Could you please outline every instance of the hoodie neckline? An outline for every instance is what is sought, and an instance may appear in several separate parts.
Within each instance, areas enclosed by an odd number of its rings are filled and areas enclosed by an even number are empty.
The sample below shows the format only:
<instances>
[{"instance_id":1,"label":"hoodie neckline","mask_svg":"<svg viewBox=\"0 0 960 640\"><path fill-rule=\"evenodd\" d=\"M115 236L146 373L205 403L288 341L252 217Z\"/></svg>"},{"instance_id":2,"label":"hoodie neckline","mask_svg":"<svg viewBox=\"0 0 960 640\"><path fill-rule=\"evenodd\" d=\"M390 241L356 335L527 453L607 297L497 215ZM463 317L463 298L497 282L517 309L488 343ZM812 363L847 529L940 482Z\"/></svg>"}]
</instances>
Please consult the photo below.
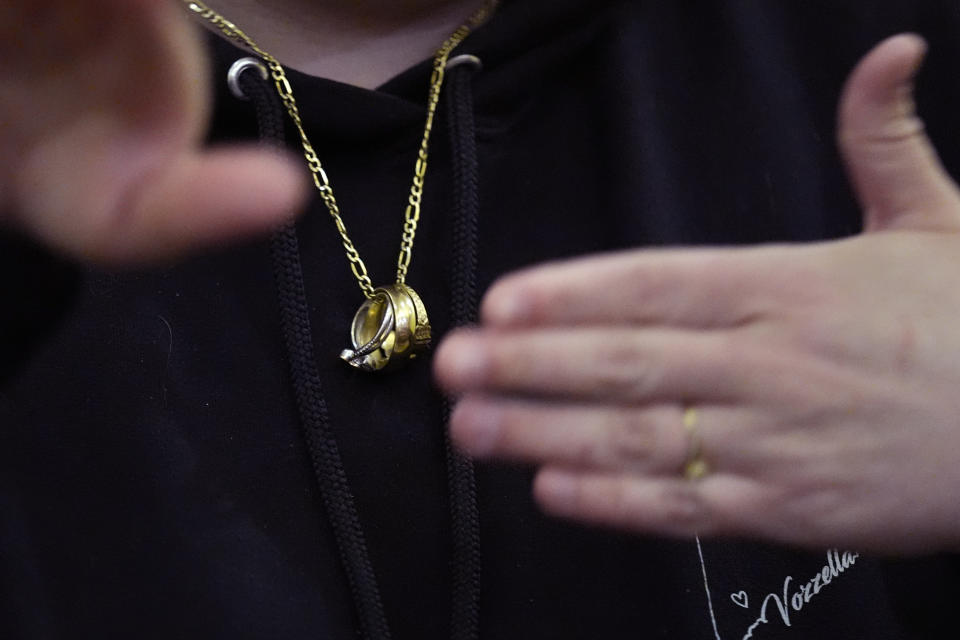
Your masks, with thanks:
<instances>
[{"instance_id":1,"label":"hoodie neckline","mask_svg":"<svg viewBox=\"0 0 960 640\"><path fill-rule=\"evenodd\" d=\"M583 0L504 0L488 22L476 29L455 51L453 55L474 54L483 60L484 72L477 77L474 96L478 117L478 134L501 127L503 122L523 112L523 105L536 98L536 91L545 69L558 69L558 58L571 58L590 41L605 12ZM286 68L309 135L334 142L362 144L367 141L382 140L422 126L433 58L427 58L399 73L375 89L368 89ZM209 37L214 55L214 70L219 99L233 100L223 82L230 67L237 59L250 56L249 52L211 32Z\"/></svg>"}]
</instances>

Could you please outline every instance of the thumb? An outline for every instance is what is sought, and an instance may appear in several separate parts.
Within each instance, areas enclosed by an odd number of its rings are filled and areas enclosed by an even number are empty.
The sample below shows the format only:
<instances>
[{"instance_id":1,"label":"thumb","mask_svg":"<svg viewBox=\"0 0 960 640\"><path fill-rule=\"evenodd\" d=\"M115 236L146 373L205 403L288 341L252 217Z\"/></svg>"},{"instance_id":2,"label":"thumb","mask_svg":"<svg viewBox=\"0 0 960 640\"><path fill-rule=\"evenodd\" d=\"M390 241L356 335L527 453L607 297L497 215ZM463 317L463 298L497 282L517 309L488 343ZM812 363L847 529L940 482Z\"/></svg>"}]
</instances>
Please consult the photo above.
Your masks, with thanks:
<instances>
[{"instance_id":1,"label":"thumb","mask_svg":"<svg viewBox=\"0 0 960 640\"><path fill-rule=\"evenodd\" d=\"M867 231L890 229L960 230L960 192L942 166L916 112L913 97L913 79L922 62L927 49L926 42L917 35L903 34L886 39L862 60L847 81L839 111L839 142L853 186L864 209L864 226Z\"/></svg>"}]
</instances>

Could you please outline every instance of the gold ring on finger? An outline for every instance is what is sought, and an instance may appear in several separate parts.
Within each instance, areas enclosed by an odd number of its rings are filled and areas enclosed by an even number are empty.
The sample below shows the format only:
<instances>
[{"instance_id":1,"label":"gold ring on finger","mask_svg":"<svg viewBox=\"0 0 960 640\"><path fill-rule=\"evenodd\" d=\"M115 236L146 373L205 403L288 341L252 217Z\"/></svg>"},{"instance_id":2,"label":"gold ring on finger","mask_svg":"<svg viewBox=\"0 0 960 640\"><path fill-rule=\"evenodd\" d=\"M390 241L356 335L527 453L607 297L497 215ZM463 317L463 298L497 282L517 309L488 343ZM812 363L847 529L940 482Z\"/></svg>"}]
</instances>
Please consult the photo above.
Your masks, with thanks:
<instances>
[{"instance_id":1,"label":"gold ring on finger","mask_svg":"<svg viewBox=\"0 0 960 640\"><path fill-rule=\"evenodd\" d=\"M699 429L699 413L695 407L686 407L682 415L682 421L687 440L687 452L682 469L683 477L689 481L698 481L705 477L710 471L709 466L704 456L703 444Z\"/></svg>"}]
</instances>

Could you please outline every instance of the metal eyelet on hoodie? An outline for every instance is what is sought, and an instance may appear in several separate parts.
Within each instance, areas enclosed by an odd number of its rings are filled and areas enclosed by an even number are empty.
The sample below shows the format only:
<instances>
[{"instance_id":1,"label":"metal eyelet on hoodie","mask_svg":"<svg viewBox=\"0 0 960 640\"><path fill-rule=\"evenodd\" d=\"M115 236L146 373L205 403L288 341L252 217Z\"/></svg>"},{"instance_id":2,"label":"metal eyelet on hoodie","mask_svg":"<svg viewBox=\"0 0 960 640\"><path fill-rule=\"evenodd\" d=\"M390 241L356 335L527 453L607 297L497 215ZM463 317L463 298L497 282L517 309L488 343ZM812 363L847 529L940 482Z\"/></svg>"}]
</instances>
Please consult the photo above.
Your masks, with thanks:
<instances>
[{"instance_id":1,"label":"metal eyelet on hoodie","mask_svg":"<svg viewBox=\"0 0 960 640\"><path fill-rule=\"evenodd\" d=\"M262 79L266 81L269 77L269 73L266 67L259 59L252 57L244 57L233 63L228 72L227 77L227 82L233 96L241 100L248 101L249 99L243 91L239 83L240 76L249 69L254 68L258 70Z\"/></svg>"},{"instance_id":2,"label":"metal eyelet on hoodie","mask_svg":"<svg viewBox=\"0 0 960 640\"><path fill-rule=\"evenodd\" d=\"M469 65L473 67L476 72L482 71L483 67L482 61L478 56L467 54L462 54L449 59L444 70L448 71L460 65Z\"/></svg>"}]
</instances>

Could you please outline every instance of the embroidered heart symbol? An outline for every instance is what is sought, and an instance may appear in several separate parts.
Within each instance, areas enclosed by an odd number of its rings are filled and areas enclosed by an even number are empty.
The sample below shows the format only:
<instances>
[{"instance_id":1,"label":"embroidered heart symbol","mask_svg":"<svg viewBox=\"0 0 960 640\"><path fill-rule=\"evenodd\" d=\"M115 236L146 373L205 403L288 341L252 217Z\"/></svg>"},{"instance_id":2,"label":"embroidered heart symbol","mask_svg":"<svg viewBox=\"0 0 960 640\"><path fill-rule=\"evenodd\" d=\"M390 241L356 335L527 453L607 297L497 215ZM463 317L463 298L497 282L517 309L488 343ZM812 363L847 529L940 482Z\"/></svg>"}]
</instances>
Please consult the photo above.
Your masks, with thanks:
<instances>
[{"instance_id":1,"label":"embroidered heart symbol","mask_svg":"<svg viewBox=\"0 0 960 640\"><path fill-rule=\"evenodd\" d=\"M731 600L737 605L743 608L749 608L748 600L748 596L745 591L741 590L740 592L731 594Z\"/></svg>"}]
</instances>

